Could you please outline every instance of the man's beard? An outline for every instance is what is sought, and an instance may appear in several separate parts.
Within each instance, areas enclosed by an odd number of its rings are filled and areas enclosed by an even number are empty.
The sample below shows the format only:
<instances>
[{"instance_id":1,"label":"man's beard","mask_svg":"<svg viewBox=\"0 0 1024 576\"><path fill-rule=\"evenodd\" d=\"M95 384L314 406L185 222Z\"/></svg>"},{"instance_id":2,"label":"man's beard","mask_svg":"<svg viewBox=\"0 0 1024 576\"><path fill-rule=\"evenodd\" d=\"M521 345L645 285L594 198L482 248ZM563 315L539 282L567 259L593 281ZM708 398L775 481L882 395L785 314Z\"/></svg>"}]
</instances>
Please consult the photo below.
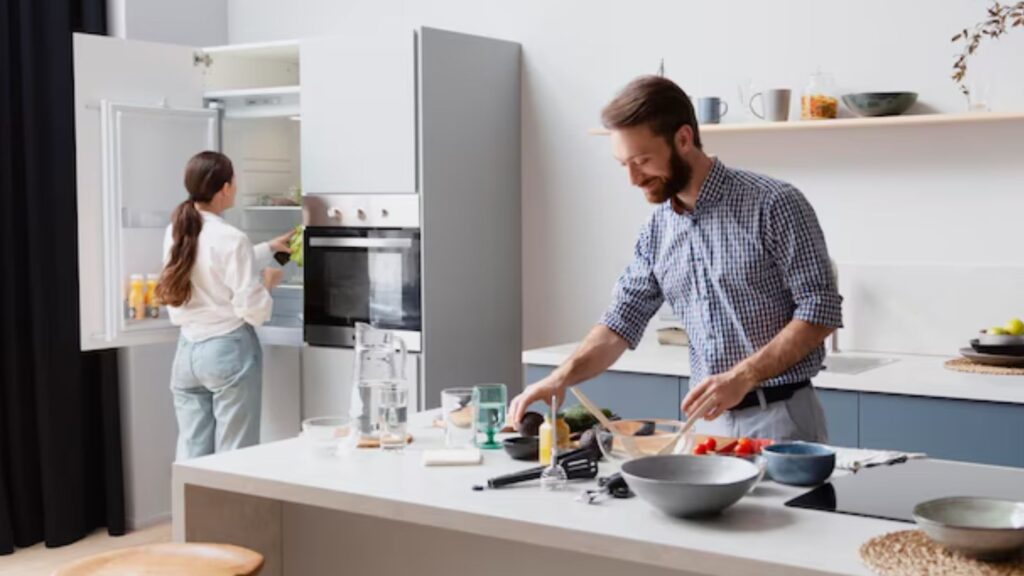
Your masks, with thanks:
<instances>
[{"instance_id":1,"label":"man's beard","mask_svg":"<svg viewBox=\"0 0 1024 576\"><path fill-rule=\"evenodd\" d=\"M646 186L652 182L645 183L643 190L648 201L654 204L660 204L674 197L688 186L693 174L693 169L690 163L681 157L676 150L672 150L670 156L670 174L660 187L652 189Z\"/></svg>"}]
</instances>

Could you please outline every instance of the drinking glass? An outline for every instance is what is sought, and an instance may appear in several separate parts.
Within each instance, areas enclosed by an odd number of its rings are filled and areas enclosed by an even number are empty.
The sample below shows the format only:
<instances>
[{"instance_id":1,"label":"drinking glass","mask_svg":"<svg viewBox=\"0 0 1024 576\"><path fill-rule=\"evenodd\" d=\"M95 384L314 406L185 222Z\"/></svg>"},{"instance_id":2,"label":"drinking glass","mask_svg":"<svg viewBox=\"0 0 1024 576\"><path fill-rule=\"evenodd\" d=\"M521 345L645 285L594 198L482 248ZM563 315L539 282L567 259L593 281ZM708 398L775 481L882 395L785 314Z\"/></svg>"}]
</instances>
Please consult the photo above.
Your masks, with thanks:
<instances>
[{"instance_id":1,"label":"drinking glass","mask_svg":"<svg viewBox=\"0 0 1024 576\"><path fill-rule=\"evenodd\" d=\"M473 423L473 388L450 388L441 391L441 402L445 425L445 444L447 448L465 448L474 446L475 434Z\"/></svg>"},{"instance_id":2,"label":"drinking glass","mask_svg":"<svg viewBox=\"0 0 1024 576\"><path fill-rule=\"evenodd\" d=\"M374 389L378 418L379 445L382 450L397 451L404 449L406 442L408 391L407 387L394 383L382 383L376 385Z\"/></svg>"},{"instance_id":3,"label":"drinking glass","mask_svg":"<svg viewBox=\"0 0 1024 576\"><path fill-rule=\"evenodd\" d=\"M473 399L476 443L479 448L494 449L501 448L501 445L495 438L503 426L506 418L507 396L506 385L498 383L493 384L480 384L473 387Z\"/></svg>"}]
</instances>

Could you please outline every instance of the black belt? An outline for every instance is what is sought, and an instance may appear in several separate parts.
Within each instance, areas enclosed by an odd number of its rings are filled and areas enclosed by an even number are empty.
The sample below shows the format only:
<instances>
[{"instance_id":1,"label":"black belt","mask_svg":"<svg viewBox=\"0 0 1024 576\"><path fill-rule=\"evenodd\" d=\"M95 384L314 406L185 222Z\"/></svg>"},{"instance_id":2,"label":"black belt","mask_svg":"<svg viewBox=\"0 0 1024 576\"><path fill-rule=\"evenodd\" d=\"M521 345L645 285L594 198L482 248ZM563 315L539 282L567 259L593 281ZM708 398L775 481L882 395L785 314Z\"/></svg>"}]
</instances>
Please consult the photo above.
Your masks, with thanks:
<instances>
[{"instance_id":1,"label":"black belt","mask_svg":"<svg viewBox=\"0 0 1024 576\"><path fill-rule=\"evenodd\" d=\"M786 400L792 397L796 391L811 385L809 379L801 382L780 385L760 388L763 393L767 403L771 403L782 400ZM760 405L760 401L756 390L749 393L735 406L730 409L734 411Z\"/></svg>"}]
</instances>

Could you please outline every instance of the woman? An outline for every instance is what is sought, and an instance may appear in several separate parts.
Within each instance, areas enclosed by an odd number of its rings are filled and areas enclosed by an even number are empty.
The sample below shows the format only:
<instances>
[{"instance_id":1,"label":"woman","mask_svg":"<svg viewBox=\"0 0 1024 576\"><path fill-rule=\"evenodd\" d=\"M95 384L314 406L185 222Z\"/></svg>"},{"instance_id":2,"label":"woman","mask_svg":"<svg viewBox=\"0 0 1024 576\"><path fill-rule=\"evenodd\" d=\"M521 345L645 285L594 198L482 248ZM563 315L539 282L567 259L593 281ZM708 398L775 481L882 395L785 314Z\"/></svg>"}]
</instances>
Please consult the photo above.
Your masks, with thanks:
<instances>
[{"instance_id":1,"label":"woman","mask_svg":"<svg viewBox=\"0 0 1024 576\"><path fill-rule=\"evenodd\" d=\"M181 460L252 445L259 442L262 380L262 352L254 328L271 318L272 300L269 291L279 284L284 273L278 268L267 268L259 278L259 271L269 265L274 252L289 252L288 234L254 247L246 235L226 222L220 215L234 204L236 193L232 163L225 155L206 150L188 160L183 181L190 197L175 209L164 240L165 265L155 294L168 308L171 321L182 329L172 371L171 384L179 430L176 459Z\"/></svg>"}]
</instances>

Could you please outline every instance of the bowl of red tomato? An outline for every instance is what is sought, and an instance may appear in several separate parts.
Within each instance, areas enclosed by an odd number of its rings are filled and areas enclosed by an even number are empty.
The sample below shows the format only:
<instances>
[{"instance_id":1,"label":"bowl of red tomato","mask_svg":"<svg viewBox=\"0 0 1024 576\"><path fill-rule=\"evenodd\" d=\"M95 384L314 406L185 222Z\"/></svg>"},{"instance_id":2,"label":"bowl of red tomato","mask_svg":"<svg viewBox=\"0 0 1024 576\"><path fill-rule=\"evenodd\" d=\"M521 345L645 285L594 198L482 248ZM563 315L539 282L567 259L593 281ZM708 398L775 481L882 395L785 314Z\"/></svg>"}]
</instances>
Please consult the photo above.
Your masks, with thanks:
<instances>
[{"instance_id":1,"label":"bowl of red tomato","mask_svg":"<svg viewBox=\"0 0 1024 576\"><path fill-rule=\"evenodd\" d=\"M729 456L744 459L756 465L759 470L758 482L764 478L766 470L766 461L761 454L764 447L771 445L773 441L769 439L762 439L743 437L737 438L713 436L699 436L694 439L694 443L690 453L694 455L708 455ZM756 481L749 489L753 490L757 483Z\"/></svg>"}]
</instances>

